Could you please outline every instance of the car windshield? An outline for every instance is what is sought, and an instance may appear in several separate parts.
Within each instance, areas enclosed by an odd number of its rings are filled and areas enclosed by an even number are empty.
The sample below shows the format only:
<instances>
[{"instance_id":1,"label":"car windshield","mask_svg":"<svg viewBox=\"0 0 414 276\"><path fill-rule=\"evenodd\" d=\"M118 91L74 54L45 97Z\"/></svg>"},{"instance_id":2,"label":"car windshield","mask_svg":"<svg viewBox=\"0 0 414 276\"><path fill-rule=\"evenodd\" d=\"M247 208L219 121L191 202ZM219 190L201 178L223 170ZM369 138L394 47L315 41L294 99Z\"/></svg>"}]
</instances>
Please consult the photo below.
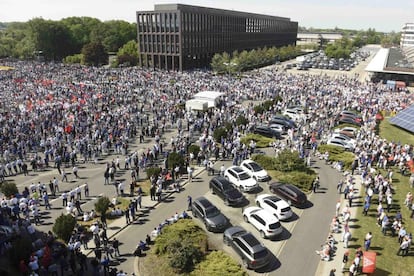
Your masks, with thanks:
<instances>
[{"instance_id":1,"label":"car windshield","mask_svg":"<svg viewBox=\"0 0 414 276\"><path fill-rule=\"evenodd\" d=\"M221 212L215 207L211 207L211 208L206 209L206 217L208 218L216 216Z\"/></svg>"},{"instance_id":2,"label":"car windshield","mask_svg":"<svg viewBox=\"0 0 414 276\"><path fill-rule=\"evenodd\" d=\"M266 248L263 249L263 250L256 252L253 254L253 258L256 259L260 259L266 257L268 253Z\"/></svg>"},{"instance_id":3,"label":"car windshield","mask_svg":"<svg viewBox=\"0 0 414 276\"><path fill-rule=\"evenodd\" d=\"M250 176L246 173L244 172L240 174L239 175L240 180L246 180L250 178Z\"/></svg>"},{"instance_id":4,"label":"car windshield","mask_svg":"<svg viewBox=\"0 0 414 276\"><path fill-rule=\"evenodd\" d=\"M269 229L278 229L280 226L281 228L281 226L280 222L276 222L278 223L273 223L269 225Z\"/></svg>"},{"instance_id":5,"label":"car windshield","mask_svg":"<svg viewBox=\"0 0 414 276\"><path fill-rule=\"evenodd\" d=\"M258 172L256 171L261 171L262 169L257 163L253 162L251 163L250 164L251 168L252 166L253 171Z\"/></svg>"}]
</instances>

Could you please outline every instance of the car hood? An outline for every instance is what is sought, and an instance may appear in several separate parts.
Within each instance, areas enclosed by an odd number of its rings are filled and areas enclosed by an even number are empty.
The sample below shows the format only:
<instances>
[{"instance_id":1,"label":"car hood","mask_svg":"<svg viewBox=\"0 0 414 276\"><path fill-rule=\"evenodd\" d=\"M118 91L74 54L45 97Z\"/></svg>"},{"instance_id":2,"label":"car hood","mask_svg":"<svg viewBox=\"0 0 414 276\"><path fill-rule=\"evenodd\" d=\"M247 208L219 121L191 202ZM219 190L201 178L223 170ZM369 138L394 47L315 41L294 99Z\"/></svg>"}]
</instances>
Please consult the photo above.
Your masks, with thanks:
<instances>
[{"instance_id":1,"label":"car hood","mask_svg":"<svg viewBox=\"0 0 414 276\"><path fill-rule=\"evenodd\" d=\"M226 225L228 223L228 219L222 214L219 214L219 215L205 219L210 223L216 225Z\"/></svg>"},{"instance_id":2,"label":"car hood","mask_svg":"<svg viewBox=\"0 0 414 276\"><path fill-rule=\"evenodd\" d=\"M242 194L239 190L235 189L230 189L232 190L228 190L224 191L224 194L228 197L226 198L233 199L238 199L244 196Z\"/></svg>"},{"instance_id":3,"label":"car hood","mask_svg":"<svg viewBox=\"0 0 414 276\"><path fill-rule=\"evenodd\" d=\"M257 183L255 179L251 178L248 179L239 181L241 182L239 183L242 184L244 186L255 186Z\"/></svg>"}]
</instances>

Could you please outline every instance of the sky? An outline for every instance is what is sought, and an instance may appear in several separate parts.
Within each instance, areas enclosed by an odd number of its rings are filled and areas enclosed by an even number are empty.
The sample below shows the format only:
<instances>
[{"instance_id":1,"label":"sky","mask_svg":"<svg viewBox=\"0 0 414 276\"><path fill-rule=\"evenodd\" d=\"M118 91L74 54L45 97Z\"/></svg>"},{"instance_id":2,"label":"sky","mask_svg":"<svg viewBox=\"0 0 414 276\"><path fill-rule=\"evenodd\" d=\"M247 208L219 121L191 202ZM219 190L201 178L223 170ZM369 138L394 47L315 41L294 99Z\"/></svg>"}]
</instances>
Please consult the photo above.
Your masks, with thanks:
<instances>
[{"instance_id":1,"label":"sky","mask_svg":"<svg viewBox=\"0 0 414 276\"><path fill-rule=\"evenodd\" d=\"M76 16L84 16L96 18L102 21L113 20L124 20L130 22L136 22L136 11L153 10L154 4L177 3L216 8L286 17L298 22L299 26L319 28L336 28L362 30L373 28L378 31L388 32L393 31L399 32L404 23L414 22L414 0L408 0L203 0L98 0L0 0L0 22L25 22L31 19L40 17L47 20L60 20L67 17Z\"/></svg>"}]
</instances>

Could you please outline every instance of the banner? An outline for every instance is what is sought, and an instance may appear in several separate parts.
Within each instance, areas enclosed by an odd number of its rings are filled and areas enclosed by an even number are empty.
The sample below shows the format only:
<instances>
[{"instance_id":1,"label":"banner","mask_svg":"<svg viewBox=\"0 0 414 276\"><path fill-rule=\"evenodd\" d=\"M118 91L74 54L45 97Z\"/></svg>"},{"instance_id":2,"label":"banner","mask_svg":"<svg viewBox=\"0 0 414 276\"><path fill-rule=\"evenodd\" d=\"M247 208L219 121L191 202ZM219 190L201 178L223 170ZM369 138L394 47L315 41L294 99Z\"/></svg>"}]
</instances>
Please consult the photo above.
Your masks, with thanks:
<instances>
[{"instance_id":1,"label":"banner","mask_svg":"<svg viewBox=\"0 0 414 276\"><path fill-rule=\"evenodd\" d=\"M365 251L363 254L363 263L362 272L367 274L371 274L375 272L376 264L376 252L369 251Z\"/></svg>"}]
</instances>

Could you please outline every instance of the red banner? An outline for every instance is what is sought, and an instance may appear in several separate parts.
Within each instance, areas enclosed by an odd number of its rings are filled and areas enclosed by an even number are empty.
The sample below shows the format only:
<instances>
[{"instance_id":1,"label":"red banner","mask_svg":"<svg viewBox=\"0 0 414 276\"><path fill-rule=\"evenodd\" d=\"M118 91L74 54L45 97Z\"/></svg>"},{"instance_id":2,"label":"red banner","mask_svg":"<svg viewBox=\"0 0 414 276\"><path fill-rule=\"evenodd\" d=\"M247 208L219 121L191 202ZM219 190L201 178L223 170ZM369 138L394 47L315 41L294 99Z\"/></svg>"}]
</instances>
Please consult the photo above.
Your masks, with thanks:
<instances>
[{"instance_id":1,"label":"red banner","mask_svg":"<svg viewBox=\"0 0 414 276\"><path fill-rule=\"evenodd\" d=\"M363 263L362 272L365 273L370 274L375 272L376 264L376 252L369 251L365 251L363 254Z\"/></svg>"}]
</instances>

